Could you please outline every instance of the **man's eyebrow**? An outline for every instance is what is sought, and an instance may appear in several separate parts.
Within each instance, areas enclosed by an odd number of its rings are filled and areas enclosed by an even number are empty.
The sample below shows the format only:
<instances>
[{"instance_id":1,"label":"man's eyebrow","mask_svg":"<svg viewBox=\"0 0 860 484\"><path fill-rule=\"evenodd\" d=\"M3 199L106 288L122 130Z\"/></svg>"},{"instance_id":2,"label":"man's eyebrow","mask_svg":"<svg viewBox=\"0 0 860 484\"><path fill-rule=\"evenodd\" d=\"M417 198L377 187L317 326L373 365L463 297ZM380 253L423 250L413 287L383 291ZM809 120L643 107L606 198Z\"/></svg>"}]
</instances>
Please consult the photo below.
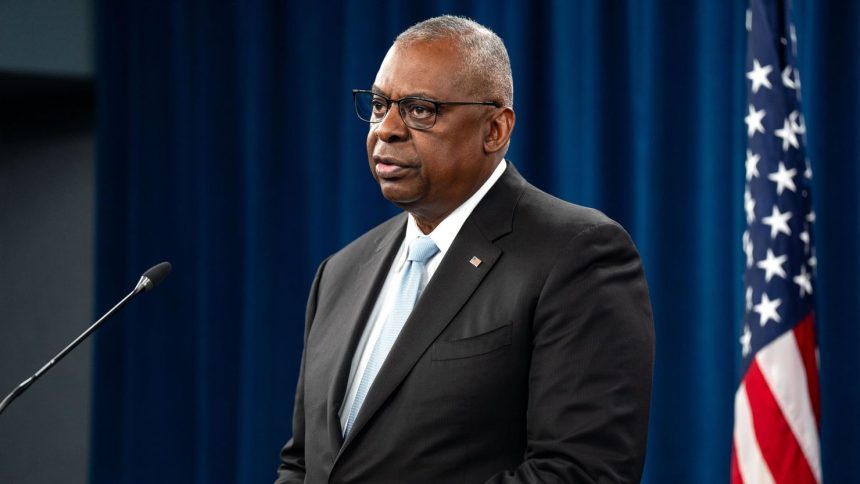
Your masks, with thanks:
<instances>
[{"instance_id":1,"label":"man's eyebrow","mask_svg":"<svg viewBox=\"0 0 860 484\"><path fill-rule=\"evenodd\" d=\"M417 91L419 92L410 93L403 96L403 98L412 97L422 98L430 100L435 100L436 98L432 95L423 91ZM371 91L376 94L379 94L384 96L389 97L387 93L376 85L371 86Z\"/></svg>"}]
</instances>

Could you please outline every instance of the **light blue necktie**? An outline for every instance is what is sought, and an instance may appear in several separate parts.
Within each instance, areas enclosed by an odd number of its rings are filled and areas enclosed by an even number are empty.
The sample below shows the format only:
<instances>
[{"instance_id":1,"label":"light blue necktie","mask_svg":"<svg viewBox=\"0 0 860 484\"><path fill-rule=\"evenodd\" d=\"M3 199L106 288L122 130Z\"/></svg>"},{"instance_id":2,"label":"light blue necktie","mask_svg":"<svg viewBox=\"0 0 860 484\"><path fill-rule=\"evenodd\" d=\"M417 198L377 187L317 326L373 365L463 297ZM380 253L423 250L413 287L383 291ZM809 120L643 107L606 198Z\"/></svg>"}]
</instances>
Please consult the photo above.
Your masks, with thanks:
<instances>
[{"instance_id":1,"label":"light blue necktie","mask_svg":"<svg viewBox=\"0 0 860 484\"><path fill-rule=\"evenodd\" d=\"M403 271L395 302L372 352L360 381L355 398L351 406L350 411L343 434L345 438L350 433L356 417L374 380L411 312L422 291L427 277L426 262L440 250L430 237L422 236L412 241L409 246L407 254L407 261Z\"/></svg>"}]
</instances>

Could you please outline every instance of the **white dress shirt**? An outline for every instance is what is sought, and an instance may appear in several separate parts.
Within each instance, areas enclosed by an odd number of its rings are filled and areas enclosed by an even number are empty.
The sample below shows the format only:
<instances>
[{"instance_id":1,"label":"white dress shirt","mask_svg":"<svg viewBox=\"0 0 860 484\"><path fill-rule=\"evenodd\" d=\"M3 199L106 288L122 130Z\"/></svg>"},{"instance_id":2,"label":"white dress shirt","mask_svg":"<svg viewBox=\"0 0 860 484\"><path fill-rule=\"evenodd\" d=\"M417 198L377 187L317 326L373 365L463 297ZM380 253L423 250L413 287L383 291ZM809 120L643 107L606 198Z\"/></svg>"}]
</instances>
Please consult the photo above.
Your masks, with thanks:
<instances>
[{"instance_id":1,"label":"white dress shirt","mask_svg":"<svg viewBox=\"0 0 860 484\"><path fill-rule=\"evenodd\" d=\"M415 238L424 235L418 227L413 216L409 213L405 236L393 261L355 352L352 361L346 396L339 413L342 431L344 429L363 374L370 358L373 349L382 331L383 326L397 297L397 282L405 265L409 243ZM425 284L429 282L466 220L477 205L505 171L507 165L505 160L502 160L491 175L477 191L443 220L428 236L433 240L439 249L438 253L428 260L426 264L428 279Z\"/></svg>"}]
</instances>

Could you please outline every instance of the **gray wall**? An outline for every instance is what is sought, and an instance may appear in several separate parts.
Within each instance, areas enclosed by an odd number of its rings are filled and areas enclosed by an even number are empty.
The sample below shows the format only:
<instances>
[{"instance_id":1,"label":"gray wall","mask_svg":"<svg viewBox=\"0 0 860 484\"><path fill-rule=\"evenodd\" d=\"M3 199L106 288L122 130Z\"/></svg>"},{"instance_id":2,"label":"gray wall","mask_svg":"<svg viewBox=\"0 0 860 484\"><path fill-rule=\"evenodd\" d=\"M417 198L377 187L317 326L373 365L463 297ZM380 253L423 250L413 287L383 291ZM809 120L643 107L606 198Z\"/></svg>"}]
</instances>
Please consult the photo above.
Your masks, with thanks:
<instances>
[{"instance_id":1,"label":"gray wall","mask_svg":"<svg viewBox=\"0 0 860 484\"><path fill-rule=\"evenodd\" d=\"M94 126L93 65L93 0L0 0L0 399L91 324L93 291ZM90 416L91 372L91 342L85 342L43 377L0 415L0 484L83 483L87 481Z\"/></svg>"},{"instance_id":2,"label":"gray wall","mask_svg":"<svg viewBox=\"0 0 860 484\"><path fill-rule=\"evenodd\" d=\"M93 213L94 203L93 158L93 83L89 81L0 74L0 394L4 396L91 324L93 291ZM85 342L0 414L0 483L83 483L87 481L91 380L91 342Z\"/></svg>"},{"instance_id":3,"label":"gray wall","mask_svg":"<svg viewBox=\"0 0 860 484\"><path fill-rule=\"evenodd\" d=\"M93 0L0 0L0 71L8 71L81 77L91 77L93 73Z\"/></svg>"}]
</instances>

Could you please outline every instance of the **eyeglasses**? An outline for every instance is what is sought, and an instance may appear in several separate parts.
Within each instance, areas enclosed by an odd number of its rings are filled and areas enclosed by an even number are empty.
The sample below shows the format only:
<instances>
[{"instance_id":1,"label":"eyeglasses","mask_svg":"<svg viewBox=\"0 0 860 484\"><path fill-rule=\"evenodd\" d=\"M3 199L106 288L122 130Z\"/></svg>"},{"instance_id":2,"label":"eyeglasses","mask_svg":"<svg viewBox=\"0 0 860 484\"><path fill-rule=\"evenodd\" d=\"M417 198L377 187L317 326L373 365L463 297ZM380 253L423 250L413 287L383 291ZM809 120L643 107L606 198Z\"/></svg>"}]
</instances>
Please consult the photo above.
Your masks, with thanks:
<instances>
[{"instance_id":1,"label":"eyeglasses","mask_svg":"<svg viewBox=\"0 0 860 484\"><path fill-rule=\"evenodd\" d=\"M356 113L361 120L371 123L378 123L382 121L393 103L398 103L400 116L407 127L419 130L428 130L434 126L441 106L446 105L484 105L500 107L499 102L482 102L437 101L418 97L404 97L400 99L391 99L378 93L367 90L352 90Z\"/></svg>"}]
</instances>

